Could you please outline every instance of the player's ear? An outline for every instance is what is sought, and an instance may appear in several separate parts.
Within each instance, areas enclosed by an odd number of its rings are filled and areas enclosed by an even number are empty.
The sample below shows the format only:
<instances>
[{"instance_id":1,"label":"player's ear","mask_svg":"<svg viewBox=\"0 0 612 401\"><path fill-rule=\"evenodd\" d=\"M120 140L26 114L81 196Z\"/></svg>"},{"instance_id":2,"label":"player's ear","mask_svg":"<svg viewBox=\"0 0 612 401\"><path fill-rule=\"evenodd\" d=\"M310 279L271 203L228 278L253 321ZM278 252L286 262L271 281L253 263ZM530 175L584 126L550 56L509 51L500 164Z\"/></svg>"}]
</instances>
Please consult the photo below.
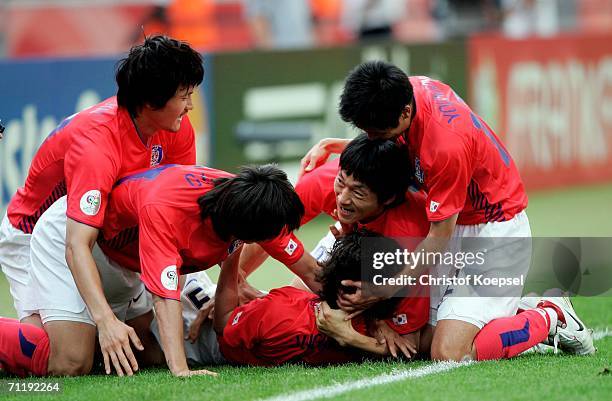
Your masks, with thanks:
<instances>
[{"instance_id":1,"label":"player's ear","mask_svg":"<svg viewBox=\"0 0 612 401\"><path fill-rule=\"evenodd\" d=\"M407 104L409 105L406 105L402 111L402 112L401 116L405 119L410 117L411 115L412 108L412 104Z\"/></svg>"},{"instance_id":2,"label":"player's ear","mask_svg":"<svg viewBox=\"0 0 612 401\"><path fill-rule=\"evenodd\" d=\"M395 202L396 197L395 195L393 196L387 200L383 203L383 207L386 208L394 202Z\"/></svg>"}]
</instances>

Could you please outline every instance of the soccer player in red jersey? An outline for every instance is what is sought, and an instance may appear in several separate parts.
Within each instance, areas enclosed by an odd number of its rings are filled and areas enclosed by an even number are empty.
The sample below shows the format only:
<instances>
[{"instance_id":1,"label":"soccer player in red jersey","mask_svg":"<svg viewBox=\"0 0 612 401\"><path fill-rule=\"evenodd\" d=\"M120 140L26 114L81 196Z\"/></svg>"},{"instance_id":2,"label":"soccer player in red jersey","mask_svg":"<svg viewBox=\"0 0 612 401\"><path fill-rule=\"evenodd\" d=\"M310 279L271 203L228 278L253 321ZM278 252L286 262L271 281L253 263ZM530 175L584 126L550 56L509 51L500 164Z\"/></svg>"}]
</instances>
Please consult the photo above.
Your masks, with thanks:
<instances>
[{"instance_id":1,"label":"soccer player in red jersey","mask_svg":"<svg viewBox=\"0 0 612 401\"><path fill-rule=\"evenodd\" d=\"M427 195L425 209L430 225L428 235L419 247L426 253L441 252L447 249L453 238L474 237L478 238L497 237L499 241L515 245L518 240L512 241L507 238L530 238L531 232L526 213L527 197L516 166L507 150L492 130L448 85L427 77L419 76L409 77L397 67L380 61L362 63L352 71L346 80L340 103L341 117L374 138L386 138L407 144L412 166L411 170L398 173L413 175ZM475 336L483 326L493 319L512 316L516 313L520 295L515 288L508 288L494 296L482 297L475 296L473 289L448 287L436 305L436 328L432 346L432 358L442 360L459 360L470 354ZM530 249L528 240L510 262L503 246L488 255L487 269L503 266L513 277L526 276L529 265ZM559 329L562 346L576 353L593 353L594 349L590 332L582 329L583 323L573 318L565 327ZM341 152L348 141L328 138L315 145L302 160L302 173L311 170L326 159L329 154ZM344 295L341 305L345 310L356 311L370 300L359 291L352 295ZM569 316L575 316L571 303L558 299L552 301ZM472 291L461 297L462 291ZM464 269L458 275L466 274Z\"/></svg>"},{"instance_id":2,"label":"soccer player in red jersey","mask_svg":"<svg viewBox=\"0 0 612 401\"><path fill-rule=\"evenodd\" d=\"M346 313L329 308L337 308L336 297L343 279L357 279L361 274L363 240L377 239L377 251L393 251L399 247L396 241L360 230L344 237L336 243L330 257L325 263L319 278L322 285L320 295L292 287L284 287L272 290L269 294L240 306L238 301L238 268L231 260L226 261L219 278L216 295L214 327L218 334L219 349L224 357L230 362L253 365L274 365L290 362L302 362L313 365L347 362L361 359L368 355L385 355L389 352L386 346L379 343L369 335L368 328L373 319L383 319L386 324L401 335L417 337L414 342L418 343L418 332L427 322L429 304L421 304L419 310L405 302L406 298L394 298L381 301L351 321L344 320ZM401 264L389 264L382 273L385 277L391 277L403 268ZM335 341L319 329L318 325L326 329L333 327ZM338 342L343 345L349 345L354 348L338 347ZM370 275L375 273L370 269Z\"/></svg>"},{"instance_id":3,"label":"soccer player in red jersey","mask_svg":"<svg viewBox=\"0 0 612 401\"><path fill-rule=\"evenodd\" d=\"M259 241L266 250L287 265L306 282L316 288L315 271L303 269L296 262L302 257L291 244L294 240L279 234L297 229L303 212L303 205L283 172L273 166L245 167L236 175L199 166L168 165L133 173L119 180L110 197L101 237L93 251L108 304L115 314L127 318L149 312L150 306L146 300L152 294L165 359L173 375L186 376L210 372L188 370L183 342L179 279L184 274L205 269L223 261L236 247L235 241ZM38 310L47 328L47 319L61 316L62 321L81 324L73 327L84 339L72 345L74 363L80 369L67 373L86 374L91 367L95 334L95 323L82 298L63 258L64 244L55 238L65 225L63 197L51 206L42 216L32 238L32 269L31 290L37 294L36 299L28 302L28 310ZM107 374L112 363L120 374L132 374L130 362L104 359ZM51 352L48 361L48 375L67 374L59 370L56 355ZM62 341L49 332L51 346ZM141 272L136 274L126 269Z\"/></svg>"},{"instance_id":4,"label":"soccer player in red jersey","mask_svg":"<svg viewBox=\"0 0 612 401\"><path fill-rule=\"evenodd\" d=\"M409 169L408 160L404 147L387 140L370 140L364 135L360 135L349 143L339 159L332 161L301 177L296 186L296 190L305 207L305 213L301 224L305 224L321 213L325 213L334 218L347 229L364 228L406 242L401 244L411 249L427 234L429 225L423 211L425 198L422 193L409 188L410 176L394 176L393 171ZM331 233L322 239L311 254L321 263L328 257L335 240L335 235ZM405 351L410 344L387 330L385 325L381 325L393 356L397 356L397 350ZM427 296L417 296L410 299L415 310L420 310L421 304L430 304ZM250 258L259 258L258 251L252 249L258 246L249 243L243 252L247 251Z\"/></svg>"},{"instance_id":5,"label":"soccer player in red jersey","mask_svg":"<svg viewBox=\"0 0 612 401\"><path fill-rule=\"evenodd\" d=\"M9 282L19 320L41 326L40 316L26 311L24 305L29 295L30 265L30 238L39 218L52 203L64 195L68 194L67 219L66 239L66 256L72 272L96 322L103 354L114 358L134 360L129 344L126 349L121 345L132 340L139 342L132 329L115 318L105 301L91 250L103 221L110 191L118 177L136 169L170 163L195 164L195 139L193 129L186 115L192 108L191 97L194 89L203 81L202 57L185 43L162 36L147 37L144 43L131 49L129 55L120 62L116 75L118 95L67 118L48 136L34 157L24 186L19 188L9 204L0 229L0 264ZM64 338L69 347L80 340L78 331L63 323L49 321L47 330L56 332L58 338ZM52 347L52 351L58 355L64 353ZM65 366L72 363L67 356Z\"/></svg>"}]
</instances>

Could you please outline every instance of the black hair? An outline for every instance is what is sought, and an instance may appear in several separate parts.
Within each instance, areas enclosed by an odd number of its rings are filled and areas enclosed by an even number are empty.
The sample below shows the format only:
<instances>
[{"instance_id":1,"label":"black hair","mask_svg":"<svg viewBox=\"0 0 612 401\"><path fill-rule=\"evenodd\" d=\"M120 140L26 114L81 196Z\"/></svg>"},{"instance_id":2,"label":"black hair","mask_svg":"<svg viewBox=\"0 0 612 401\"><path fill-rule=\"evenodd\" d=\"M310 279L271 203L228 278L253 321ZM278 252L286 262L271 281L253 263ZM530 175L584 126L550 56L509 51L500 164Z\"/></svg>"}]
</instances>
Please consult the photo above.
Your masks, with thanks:
<instances>
[{"instance_id":1,"label":"black hair","mask_svg":"<svg viewBox=\"0 0 612 401\"><path fill-rule=\"evenodd\" d=\"M116 73L116 81L118 86L117 99L118 105L127 109L132 116L136 116L144 105L149 105L155 109L160 109L176 94L179 89L199 86L204 78L203 57L186 43L161 35L146 37L143 44L132 47L127 57L119 61Z\"/></svg>"},{"instance_id":2,"label":"black hair","mask_svg":"<svg viewBox=\"0 0 612 401\"><path fill-rule=\"evenodd\" d=\"M198 199L202 219L210 218L214 229L218 236L226 241L234 238L245 241L262 241L274 238L281 234L285 229L289 232L299 228L301 220L304 214L304 206L284 172L271 164L261 166L243 166L235 177L216 179L214 188Z\"/></svg>"},{"instance_id":3,"label":"black hair","mask_svg":"<svg viewBox=\"0 0 612 401\"><path fill-rule=\"evenodd\" d=\"M360 134L350 142L340 156L340 168L348 175L368 186L376 195L381 204L395 197L387 208L395 206L403 202L405 198L405 194L412 181L411 167L406 146L397 144L393 141L382 139L368 139L367 134Z\"/></svg>"},{"instance_id":4,"label":"black hair","mask_svg":"<svg viewBox=\"0 0 612 401\"><path fill-rule=\"evenodd\" d=\"M318 295L322 301L326 301L332 309L338 309L337 297L340 290L346 293L354 292L354 287L346 287L341 284L342 280L362 281L362 283L373 283L374 276L379 274L387 278L395 277L401 272L404 266L398 263L386 264L383 269L375 270L372 263L375 252L386 252L395 253L397 249L401 249L400 245L394 240L365 229L360 229L337 240L333 246L330 258L324 263L317 276L317 280L321 283L321 289ZM377 303L364 312L367 318L385 319L390 317L401 298L393 297Z\"/></svg>"},{"instance_id":5,"label":"black hair","mask_svg":"<svg viewBox=\"0 0 612 401\"><path fill-rule=\"evenodd\" d=\"M341 95L339 108L341 119L363 130L384 130L397 127L402 111L411 101L413 97L413 88L407 75L399 68L391 64L380 61L369 61L359 65L350 72L347 78Z\"/></svg>"}]
</instances>

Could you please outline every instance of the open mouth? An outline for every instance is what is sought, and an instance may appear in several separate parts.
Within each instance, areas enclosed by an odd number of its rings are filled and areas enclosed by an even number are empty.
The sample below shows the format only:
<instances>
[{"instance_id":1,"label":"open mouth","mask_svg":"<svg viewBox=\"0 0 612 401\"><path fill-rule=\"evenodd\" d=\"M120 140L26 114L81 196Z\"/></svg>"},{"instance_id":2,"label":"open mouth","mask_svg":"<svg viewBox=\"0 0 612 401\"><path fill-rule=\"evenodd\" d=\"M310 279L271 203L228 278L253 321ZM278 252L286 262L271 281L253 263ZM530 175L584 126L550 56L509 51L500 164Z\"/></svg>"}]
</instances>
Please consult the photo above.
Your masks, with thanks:
<instances>
[{"instance_id":1,"label":"open mouth","mask_svg":"<svg viewBox=\"0 0 612 401\"><path fill-rule=\"evenodd\" d=\"M354 211L348 208L347 208L340 206L338 209L339 215L343 217L348 218L354 213Z\"/></svg>"}]
</instances>

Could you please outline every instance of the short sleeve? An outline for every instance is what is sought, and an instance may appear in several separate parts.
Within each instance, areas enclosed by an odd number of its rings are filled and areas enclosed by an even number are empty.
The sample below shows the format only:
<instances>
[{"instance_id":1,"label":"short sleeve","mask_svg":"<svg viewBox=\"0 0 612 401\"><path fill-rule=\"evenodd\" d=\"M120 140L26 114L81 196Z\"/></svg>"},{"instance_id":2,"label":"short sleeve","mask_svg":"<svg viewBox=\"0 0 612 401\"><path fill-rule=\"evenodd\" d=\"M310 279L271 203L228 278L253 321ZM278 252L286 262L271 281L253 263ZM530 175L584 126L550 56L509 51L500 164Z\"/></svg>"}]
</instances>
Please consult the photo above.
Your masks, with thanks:
<instances>
[{"instance_id":1,"label":"short sleeve","mask_svg":"<svg viewBox=\"0 0 612 401\"><path fill-rule=\"evenodd\" d=\"M170 150L168 159L164 162L167 164L194 165L196 160L195 132L187 116L185 116L182 121L181 128L176 134L174 134L172 146Z\"/></svg>"},{"instance_id":2,"label":"short sleeve","mask_svg":"<svg viewBox=\"0 0 612 401\"><path fill-rule=\"evenodd\" d=\"M146 206L139 211L139 248L141 279L150 292L162 298L180 300L179 275L182 261L176 241L174 228L168 222L167 215L173 211L154 206Z\"/></svg>"},{"instance_id":3,"label":"short sleeve","mask_svg":"<svg viewBox=\"0 0 612 401\"><path fill-rule=\"evenodd\" d=\"M386 321L389 327L401 335L407 334L419 330L426 325L429 320L430 304L430 297L408 297L402 299L396 307L392 318L387 320Z\"/></svg>"},{"instance_id":4,"label":"short sleeve","mask_svg":"<svg viewBox=\"0 0 612 401\"><path fill-rule=\"evenodd\" d=\"M66 178L68 200L67 213L68 217L81 223L98 228L102 227L106 208L108 203L108 197L119 171L119 164L112 154L112 150L104 147L87 138L77 143L73 143L66 153L64 163L64 174Z\"/></svg>"},{"instance_id":5,"label":"short sleeve","mask_svg":"<svg viewBox=\"0 0 612 401\"><path fill-rule=\"evenodd\" d=\"M331 215L336 205L334 189L334 181L337 175L339 167L339 159L335 159L309 172L305 173L297 183L295 189L303 204L305 209L305 213L300 224L305 224L320 214L325 213Z\"/></svg>"},{"instance_id":6,"label":"short sleeve","mask_svg":"<svg viewBox=\"0 0 612 401\"><path fill-rule=\"evenodd\" d=\"M429 221L442 221L461 211L464 207L472 172L471 162L468 154L467 145L463 143L461 138L451 133L445 136L449 138L446 142L440 141L430 144L430 151L424 154L421 162L425 175L425 183L427 187L426 212ZM433 134L433 138L440 137Z\"/></svg>"},{"instance_id":7,"label":"short sleeve","mask_svg":"<svg viewBox=\"0 0 612 401\"><path fill-rule=\"evenodd\" d=\"M305 252L304 247L300 240L292 233L289 233L285 231L276 238L272 240L261 242L259 243L270 256L284 264L285 266L289 267L298 262Z\"/></svg>"}]
</instances>

